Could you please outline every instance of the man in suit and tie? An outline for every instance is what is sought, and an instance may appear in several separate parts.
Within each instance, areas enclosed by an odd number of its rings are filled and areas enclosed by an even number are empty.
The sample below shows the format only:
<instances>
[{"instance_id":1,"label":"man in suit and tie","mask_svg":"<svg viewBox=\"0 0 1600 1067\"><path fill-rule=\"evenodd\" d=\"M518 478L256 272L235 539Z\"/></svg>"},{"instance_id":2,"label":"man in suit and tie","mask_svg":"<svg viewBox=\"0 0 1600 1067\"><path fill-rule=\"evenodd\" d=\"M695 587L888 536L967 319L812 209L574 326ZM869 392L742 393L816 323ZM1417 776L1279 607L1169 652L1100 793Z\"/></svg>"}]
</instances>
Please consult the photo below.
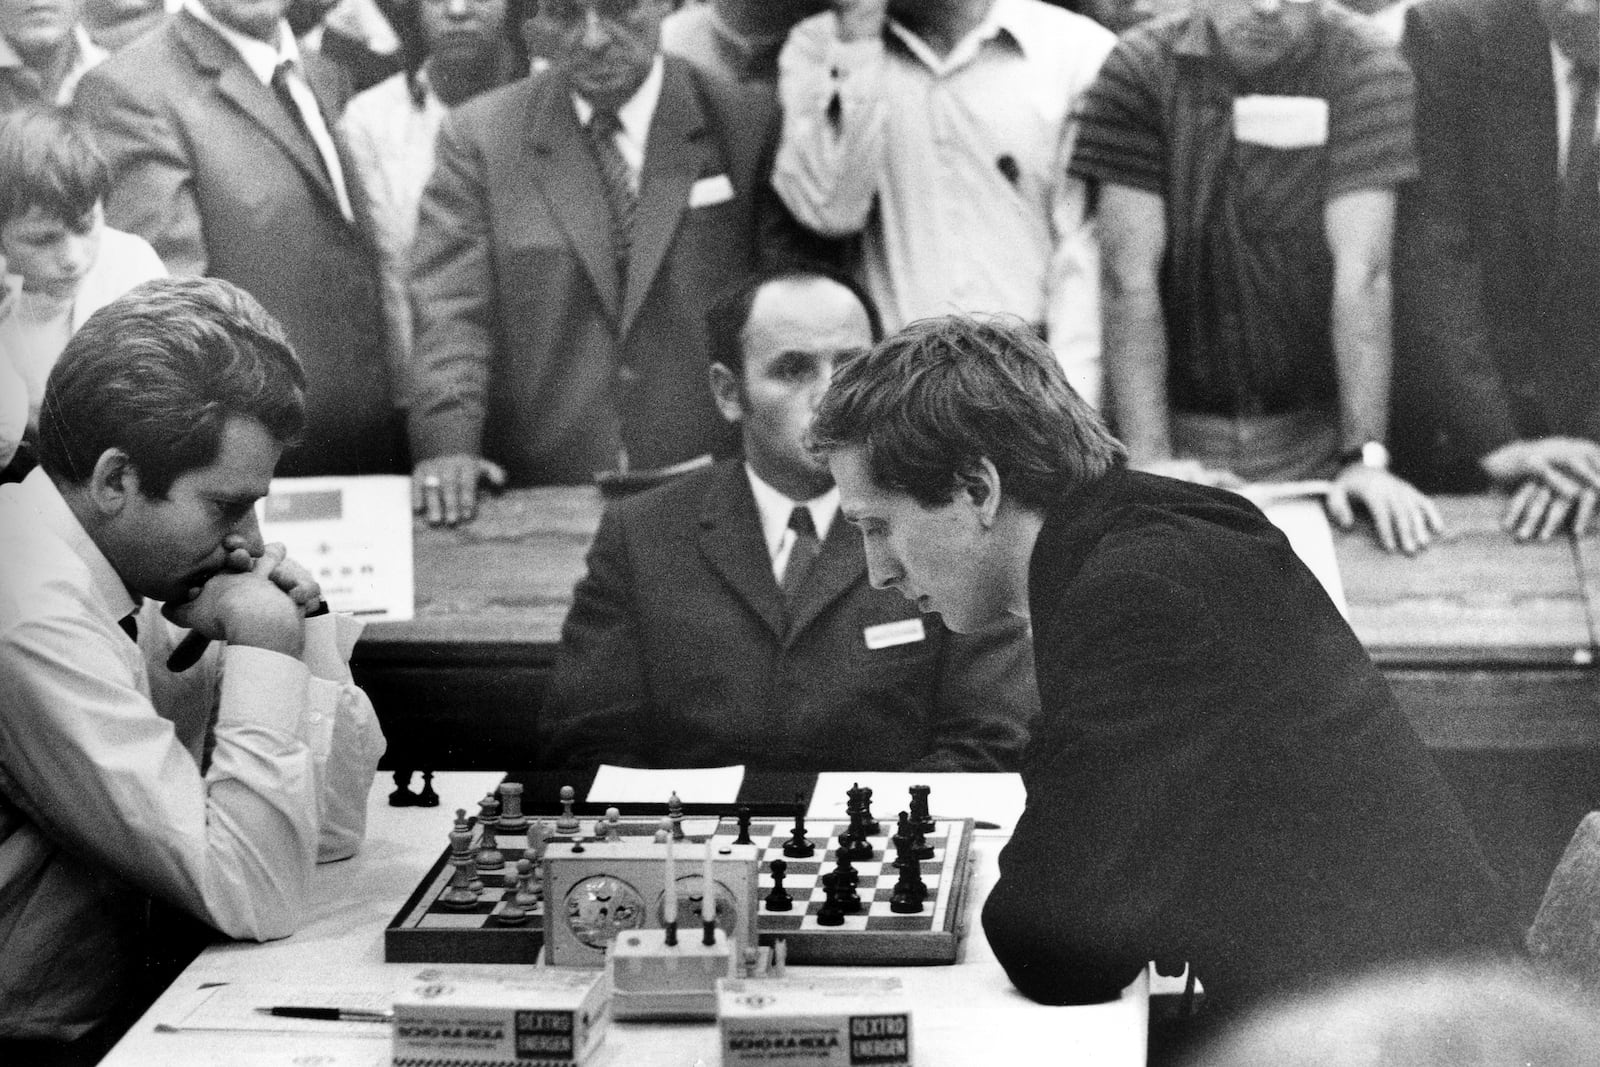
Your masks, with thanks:
<instances>
[{"instance_id":1,"label":"man in suit and tie","mask_svg":"<svg viewBox=\"0 0 1600 1067\"><path fill-rule=\"evenodd\" d=\"M374 253L360 228L333 122L349 93L341 72L317 55L302 54L282 15L288 0L189 0L156 31L122 50L80 82L74 106L91 122L118 178L107 206L108 223L148 239L172 273L223 277L250 292L283 324L306 369L310 387L305 434L279 465L279 475L376 473L405 469L388 384Z\"/></svg>"},{"instance_id":2,"label":"man in suit and tie","mask_svg":"<svg viewBox=\"0 0 1600 1067\"><path fill-rule=\"evenodd\" d=\"M1581 534L1589 528L1600 493L1600 194L1596 170L1596 70L1600 55L1600 5L1594 0L1429 0L1409 10L1403 48L1418 80L1417 123L1420 177L1401 197L1398 242L1399 337L1395 410L1397 456L1440 489L1460 491L1491 484L1511 493L1504 524L1519 538L1547 537L1569 525Z\"/></svg>"},{"instance_id":3,"label":"man in suit and tie","mask_svg":"<svg viewBox=\"0 0 1600 1067\"><path fill-rule=\"evenodd\" d=\"M549 69L457 108L440 131L435 171L423 198L412 264L413 299L419 316L415 364L404 394L413 453L415 503L434 523L471 519L480 479L517 484L583 484L602 472L668 469L730 448L733 442L704 389L704 312L716 293L755 270L759 256L777 256L792 228L766 183L777 118L770 94L719 80L660 52L660 26L668 0L545 0L525 28L555 40Z\"/></svg>"},{"instance_id":4,"label":"man in suit and tie","mask_svg":"<svg viewBox=\"0 0 1600 1067\"><path fill-rule=\"evenodd\" d=\"M871 344L879 332L876 310L854 282L802 266L761 274L719 299L710 312L711 391L722 415L740 431L745 459L727 461L611 506L602 521L569 615L540 726L547 764L578 768L608 761L640 766L745 765L782 768L984 771L1013 769L1037 701L1026 629L1015 619L960 636L890 593L870 589L861 539L838 518L839 496L823 460L807 447L811 415L838 362Z\"/></svg>"}]
</instances>

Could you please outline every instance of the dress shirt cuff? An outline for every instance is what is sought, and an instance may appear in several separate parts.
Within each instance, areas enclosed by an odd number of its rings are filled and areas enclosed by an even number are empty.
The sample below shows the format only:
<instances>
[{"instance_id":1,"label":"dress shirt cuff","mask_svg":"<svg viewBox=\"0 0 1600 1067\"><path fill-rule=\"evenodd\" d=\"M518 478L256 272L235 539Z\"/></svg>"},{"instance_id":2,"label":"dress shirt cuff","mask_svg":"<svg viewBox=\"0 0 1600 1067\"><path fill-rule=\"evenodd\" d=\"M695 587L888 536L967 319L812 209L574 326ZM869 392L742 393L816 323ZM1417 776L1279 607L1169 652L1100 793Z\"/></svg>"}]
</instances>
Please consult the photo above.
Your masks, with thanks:
<instances>
[{"instance_id":1,"label":"dress shirt cuff","mask_svg":"<svg viewBox=\"0 0 1600 1067\"><path fill-rule=\"evenodd\" d=\"M310 670L305 664L284 654L256 647L229 645L223 651L218 720L218 727L235 723L246 723L276 730L288 736L300 736ZM294 694L295 699L286 699L286 694Z\"/></svg>"},{"instance_id":2,"label":"dress shirt cuff","mask_svg":"<svg viewBox=\"0 0 1600 1067\"><path fill-rule=\"evenodd\" d=\"M458 401L453 412L429 412L414 406L408 409L408 428L414 461L456 454L480 455L482 447L482 421L459 409L466 406Z\"/></svg>"},{"instance_id":3,"label":"dress shirt cuff","mask_svg":"<svg viewBox=\"0 0 1600 1067\"><path fill-rule=\"evenodd\" d=\"M350 616L332 612L303 621L304 647L301 659L315 677L337 682L349 682L351 678L348 662L356 642L364 628L364 623Z\"/></svg>"}]
</instances>

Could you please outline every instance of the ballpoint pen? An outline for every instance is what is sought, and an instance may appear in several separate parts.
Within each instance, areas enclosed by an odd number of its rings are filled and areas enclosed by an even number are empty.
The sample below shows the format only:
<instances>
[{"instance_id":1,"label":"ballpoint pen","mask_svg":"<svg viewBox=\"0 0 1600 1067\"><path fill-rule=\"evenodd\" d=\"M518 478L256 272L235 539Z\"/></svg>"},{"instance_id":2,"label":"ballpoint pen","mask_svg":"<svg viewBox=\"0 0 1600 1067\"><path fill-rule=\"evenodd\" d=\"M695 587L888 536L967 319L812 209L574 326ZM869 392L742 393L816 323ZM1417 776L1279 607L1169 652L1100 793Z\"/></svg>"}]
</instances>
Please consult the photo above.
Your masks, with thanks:
<instances>
[{"instance_id":1,"label":"ballpoint pen","mask_svg":"<svg viewBox=\"0 0 1600 1067\"><path fill-rule=\"evenodd\" d=\"M386 1010L351 1009L329 1007L295 1006L256 1007L258 1013L279 1017L331 1021L384 1022L393 1021L394 1012Z\"/></svg>"}]
</instances>

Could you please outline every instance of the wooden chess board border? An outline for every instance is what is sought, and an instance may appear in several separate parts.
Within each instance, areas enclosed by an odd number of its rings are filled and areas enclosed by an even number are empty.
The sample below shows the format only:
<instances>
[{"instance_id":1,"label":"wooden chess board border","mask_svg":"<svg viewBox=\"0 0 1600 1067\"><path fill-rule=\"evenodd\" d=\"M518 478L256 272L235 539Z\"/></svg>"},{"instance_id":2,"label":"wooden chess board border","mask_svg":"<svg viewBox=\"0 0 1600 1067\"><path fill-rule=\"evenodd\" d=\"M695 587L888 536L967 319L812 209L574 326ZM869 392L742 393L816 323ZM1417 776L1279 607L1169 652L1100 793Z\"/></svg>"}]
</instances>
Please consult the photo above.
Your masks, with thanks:
<instances>
[{"instance_id":1,"label":"wooden chess board border","mask_svg":"<svg viewBox=\"0 0 1600 1067\"><path fill-rule=\"evenodd\" d=\"M787 961L794 964L887 966L952 964L957 961L965 928L964 915L974 862L971 851L974 829L973 819L943 819L938 822L947 827L947 839L959 836L959 843L947 848L940 868L941 892L948 881L948 894L942 923L937 929L909 930L822 929L773 931L760 929L762 918L771 913L758 912L759 943L769 945L780 938L786 942ZM436 963L539 964L544 945L542 907L529 913L527 923L517 926L491 924L486 913L481 925L463 928L427 928L416 925L422 916L442 907L435 900L448 879L450 851L446 846L387 926L383 937L386 963ZM625 836L653 832L660 818L624 815L620 828ZM776 827L768 847L781 848L783 833ZM513 872L520 850L507 851L508 870ZM816 825L842 825L843 820L807 820ZM709 821L691 816L686 822ZM781 822L764 816L759 822ZM796 907L806 907L797 896ZM595 820L584 818L587 827Z\"/></svg>"}]
</instances>

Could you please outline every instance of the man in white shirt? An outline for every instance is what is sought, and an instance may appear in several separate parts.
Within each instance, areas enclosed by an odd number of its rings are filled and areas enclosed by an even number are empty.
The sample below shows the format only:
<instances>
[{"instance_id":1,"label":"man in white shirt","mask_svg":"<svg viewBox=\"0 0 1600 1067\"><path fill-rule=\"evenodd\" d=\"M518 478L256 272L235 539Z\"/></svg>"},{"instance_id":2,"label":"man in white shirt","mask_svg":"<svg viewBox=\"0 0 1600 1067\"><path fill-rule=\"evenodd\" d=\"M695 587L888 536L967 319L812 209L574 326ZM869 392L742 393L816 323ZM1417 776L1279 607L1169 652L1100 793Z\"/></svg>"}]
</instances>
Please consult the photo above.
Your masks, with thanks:
<instances>
[{"instance_id":1,"label":"man in white shirt","mask_svg":"<svg viewBox=\"0 0 1600 1067\"><path fill-rule=\"evenodd\" d=\"M871 589L860 541L838 518L839 495L825 464L808 446L811 415L837 364L870 345L879 334L875 309L855 284L814 268L798 267L761 274L720 297L708 314L711 391L722 416L739 429L744 454L609 507L588 558L589 573L577 586L541 720L546 763L582 770L603 762L663 767L741 764L765 769L995 771L1013 769L1035 705L1030 648L1022 625L1004 622L971 635L957 635L887 592Z\"/></svg>"},{"instance_id":2,"label":"man in white shirt","mask_svg":"<svg viewBox=\"0 0 1600 1067\"><path fill-rule=\"evenodd\" d=\"M231 937L264 940L291 934L304 915L313 866L354 853L364 832L366 798L384 742L372 709L345 665L360 626L322 611L317 583L277 545L264 545L254 516L281 452L303 427L304 374L280 327L241 289L215 280L165 279L145 284L93 315L69 344L50 381L41 419L41 465L21 483L0 488L0 758L0 1060L34 1063L73 1043L102 1044L139 981L145 959L168 948L145 937L151 901L180 910ZM187 629L213 641L197 665L176 674L166 664Z\"/></svg>"},{"instance_id":3,"label":"man in white shirt","mask_svg":"<svg viewBox=\"0 0 1600 1067\"><path fill-rule=\"evenodd\" d=\"M795 27L779 60L784 130L772 184L801 223L828 237L862 235L862 274L891 331L919 318L959 311L1015 313L1049 341L1075 389L1093 404L1100 401L1097 248L1086 215L1085 185L1069 173L1074 107L1116 41L1112 33L1088 19L1033 0L844 0Z\"/></svg>"}]
</instances>

